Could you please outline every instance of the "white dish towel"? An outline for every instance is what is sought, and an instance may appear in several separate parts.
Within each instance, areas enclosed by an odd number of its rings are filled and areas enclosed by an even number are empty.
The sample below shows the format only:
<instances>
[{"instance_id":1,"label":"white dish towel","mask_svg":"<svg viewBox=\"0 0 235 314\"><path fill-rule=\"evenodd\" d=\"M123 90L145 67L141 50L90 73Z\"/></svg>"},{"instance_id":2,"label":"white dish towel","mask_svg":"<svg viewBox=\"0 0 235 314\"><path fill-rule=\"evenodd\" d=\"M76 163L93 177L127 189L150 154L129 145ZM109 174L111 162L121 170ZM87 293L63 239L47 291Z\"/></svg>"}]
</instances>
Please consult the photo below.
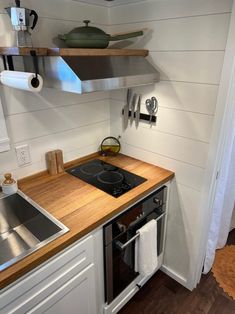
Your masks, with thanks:
<instances>
[{"instance_id":1,"label":"white dish towel","mask_svg":"<svg viewBox=\"0 0 235 314\"><path fill-rule=\"evenodd\" d=\"M153 219L153 220L150 221L137 231L140 235L136 240L135 245L135 271L140 273L141 275L146 276L150 275L156 269L158 265L157 248L157 221Z\"/></svg>"}]
</instances>

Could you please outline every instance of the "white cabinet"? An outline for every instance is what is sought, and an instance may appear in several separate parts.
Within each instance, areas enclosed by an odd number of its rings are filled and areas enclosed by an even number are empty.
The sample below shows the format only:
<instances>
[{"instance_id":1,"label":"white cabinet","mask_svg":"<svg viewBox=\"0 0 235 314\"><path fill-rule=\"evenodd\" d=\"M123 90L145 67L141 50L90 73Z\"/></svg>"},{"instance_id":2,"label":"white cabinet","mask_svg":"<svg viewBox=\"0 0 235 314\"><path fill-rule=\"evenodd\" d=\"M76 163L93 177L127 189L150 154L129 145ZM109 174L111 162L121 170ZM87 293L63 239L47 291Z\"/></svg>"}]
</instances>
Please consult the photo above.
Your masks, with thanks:
<instances>
[{"instance_id":1,"label":"white cabinet","mask_svg":"<svg viewBox=\"0 0 235 314\"><path fill-rule=\"evenodd\" d=\"M77 242L54 257L44 264L4 290L0 296L0 314L17 313L17 314L30 313L39 314L43 313L54 314L72 314L76 313L83 314L99 314L102 307L102 295L96 290L103 289L102 283L97 281L97 275L96 273L101 265L97 265L98 258L94 256L95 247L97 244L97 237L90 235L84 239ZM98 238L101 243L102 236ZM100 254L102 257L102 250Z\"/></svg>"},{"instance_id":2,"label":"white cabinet","mask_svg":"<svg viewBox=\"0 0 235 314\"><path fill-rule=\"evenodd\" d=\"M95 291L94 278L94 264L91 264L89 267L79 273L69 280L64 282L59 289L55 291L46 298L35 307L28 312L31 314L39 314L43 313L52 314L72 314L76 313L83 314L92 314L96 313Z\"/></svg>"}]
</instances>

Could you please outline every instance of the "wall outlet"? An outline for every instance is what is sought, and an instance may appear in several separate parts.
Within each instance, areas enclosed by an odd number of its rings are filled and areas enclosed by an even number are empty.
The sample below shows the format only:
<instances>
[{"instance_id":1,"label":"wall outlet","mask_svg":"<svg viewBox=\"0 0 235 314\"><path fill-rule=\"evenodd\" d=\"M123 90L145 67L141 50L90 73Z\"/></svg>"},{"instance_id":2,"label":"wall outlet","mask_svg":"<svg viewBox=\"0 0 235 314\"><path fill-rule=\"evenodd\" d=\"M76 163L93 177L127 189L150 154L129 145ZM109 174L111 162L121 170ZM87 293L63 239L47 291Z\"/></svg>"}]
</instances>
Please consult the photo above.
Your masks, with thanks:
<instances>
[{"instance_id":1,"label":"wall outlet","mask_svg":"<svg viewBox=\"0 0 235 314\"><path fill-rule=\"evenodd\" d=\"M16 154L17 160L17 162L19 166L23 166L28 164L31 163L31 160L29 148L28 144L24 145L23 145L15 147Z\"/></svg>"}]
</instances>

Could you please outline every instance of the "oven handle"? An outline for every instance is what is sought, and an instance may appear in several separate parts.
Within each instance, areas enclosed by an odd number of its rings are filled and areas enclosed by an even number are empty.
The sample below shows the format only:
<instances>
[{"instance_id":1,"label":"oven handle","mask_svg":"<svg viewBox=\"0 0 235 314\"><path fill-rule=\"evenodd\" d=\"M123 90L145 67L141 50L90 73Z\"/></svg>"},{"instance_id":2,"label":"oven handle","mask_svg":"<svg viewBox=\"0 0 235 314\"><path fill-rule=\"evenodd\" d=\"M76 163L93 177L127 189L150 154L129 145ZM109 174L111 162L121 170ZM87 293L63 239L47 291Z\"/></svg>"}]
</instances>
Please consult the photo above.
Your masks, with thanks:
<instances>
[{"instance_id":1,"label":"oven handle","mask_svg":"<svg viewBox=\"0 0 235 314\"><path fill-rule=\"evenodd\" d=\"M123 245L123 243L119 241L115 241L115 243L118 249L123 250L132 242L136 240L140 235L138 231L135 236L134 236L129 240L125 243ZM157 221L163 218L166 214L165 212L162 214L157 218L156 217L156 221Z\"/></svg>"}]
</instances>

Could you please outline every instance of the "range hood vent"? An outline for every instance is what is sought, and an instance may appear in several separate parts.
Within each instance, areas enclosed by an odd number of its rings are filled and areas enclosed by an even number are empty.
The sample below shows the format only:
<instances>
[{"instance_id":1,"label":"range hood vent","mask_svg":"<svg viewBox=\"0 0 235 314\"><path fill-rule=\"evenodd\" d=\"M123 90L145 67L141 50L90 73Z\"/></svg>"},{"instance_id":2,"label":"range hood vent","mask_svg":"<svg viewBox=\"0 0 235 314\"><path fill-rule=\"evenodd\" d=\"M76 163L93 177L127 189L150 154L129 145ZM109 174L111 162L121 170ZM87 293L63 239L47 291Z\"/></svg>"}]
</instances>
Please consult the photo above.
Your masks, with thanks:
<instances>
[{"instance_id":1,"label":"range hood vent","mask_svg":"<svg viewBox=\"0 0 235 314\"><path fill-rule=\"evenodd\" d=\"M57 89L68 92L79 93L79 94L105 90L104 91L151 84L159 81L159 75L155 68L142 56L66 56L48 57L38 57L39 61L39 73L44 79L44 86ZM26 71L33 72L33 66L32 61L29 57L25 57L25 65Z\"/></svg>"},{"instance_id":2,"label":"range hood vent","mask_svg":"<svg viewBox=\"0 0 235 314\"><path fill-rule=\"evenodd\" d=\"M159 72L150 64L146 58L148 54L148 50L118 49L87 49L53 48L20 48L16 47L8 48L3 48L0 48L0 55L6 56L14 60L23 57L23 63L20 69L14 69L20 71L35 72L35 65L31 56L33 50L37 56L39 70L39 74L43 77L45 87L53 88L68 92L77 93L81 94L98 91L104 91L152 84L159 81ZM13 63L19 65L19 62Z\"/></svg>"}]
</instances>

